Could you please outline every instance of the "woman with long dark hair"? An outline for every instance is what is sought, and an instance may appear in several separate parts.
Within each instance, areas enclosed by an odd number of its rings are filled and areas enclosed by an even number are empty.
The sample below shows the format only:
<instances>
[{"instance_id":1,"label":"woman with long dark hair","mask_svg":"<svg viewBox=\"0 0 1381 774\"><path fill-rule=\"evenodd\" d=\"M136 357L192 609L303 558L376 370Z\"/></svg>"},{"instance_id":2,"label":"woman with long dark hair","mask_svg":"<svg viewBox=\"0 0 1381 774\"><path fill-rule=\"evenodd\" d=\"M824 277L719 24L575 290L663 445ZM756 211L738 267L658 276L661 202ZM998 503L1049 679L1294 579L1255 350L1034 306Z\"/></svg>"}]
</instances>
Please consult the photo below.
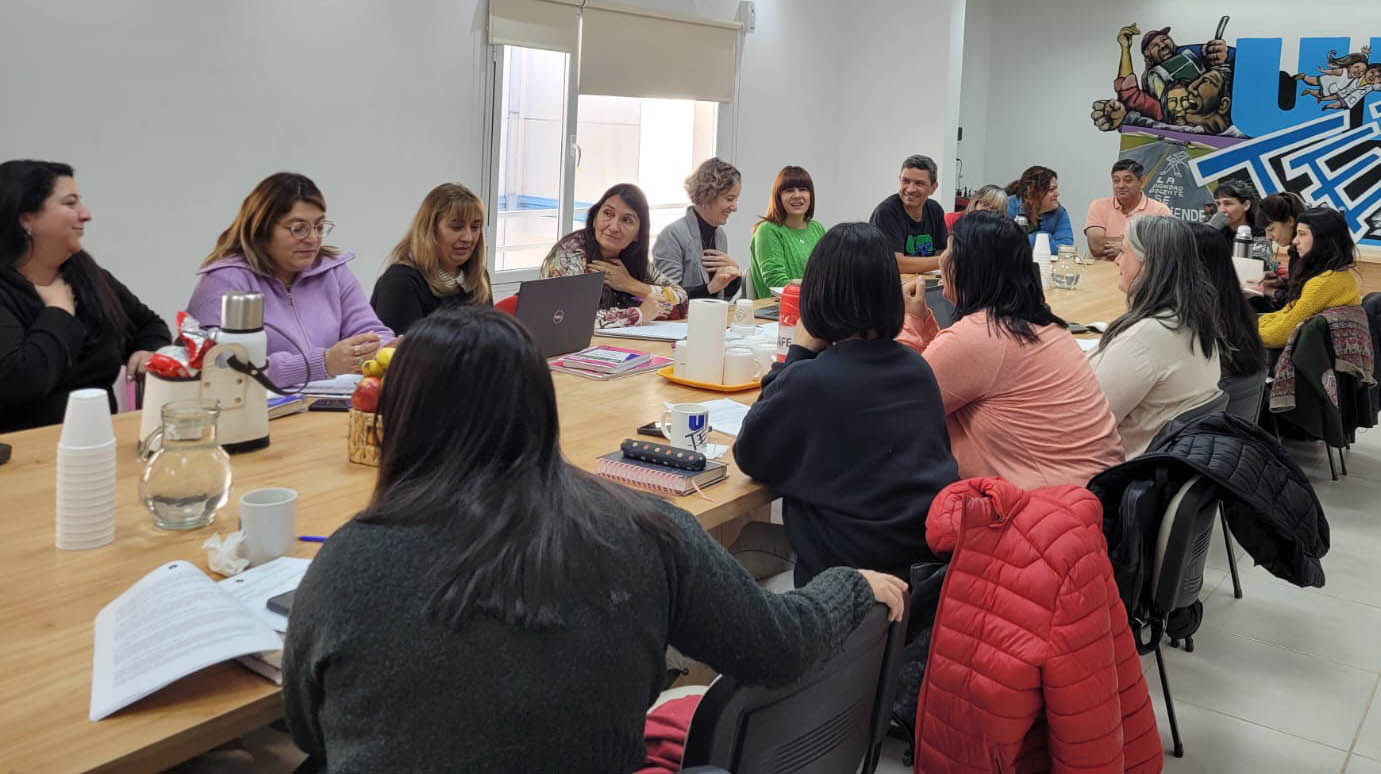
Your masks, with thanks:
<instances>
[{"instance_id":1,"label":"woman with long dark hair","mask_svg":"<svg viewBox=\"0 0 1381 774\"><path fill-rule=\"evenodd\" d=\"M1231 259L1231 246L1220 230L1202 223L1190 224L1202 263L1215 292L1219 342L1219 356L1222 378L1232 378L1261 373L1265 366L1265 353L1257 328L1257 319L1240 287L1240 283Z\"/></svg>"},{"instance_id":2,"label":"woman with long dark hair","mask_svg":"<svg viewBox=\"0 0 1381 774\"><path fill-rule=\"evenodd\" d=\"M1298 221L1307 208L1302 198L1293 192L1282 192L1263 197L1257 206L1256 222L1270 241L1275 269L1265 274L1259 284L1262 295L1252 297L1248 302L1256 312L1267 312L1278 310L1285 304L1285 288L1288 283L1290 267L1297 263L1298 255L1293 246Z\"/></svg>"},{"instance_id":3,"label":"woman with long dark hair","mask_svg":"<svg viewBox=\"0 0 1381 774\"><path fill-rule=\"evenodd\" d=\"M1016 223L997 212L974 212L956 221L948 252L941 258L945 297L954 304L954 325L941 331L925 300L924 282L914 281L906 285L907 324L899 340L924 354L938 381L950 439L961 478L1000 475L1025 490L1061 484L1084 485L1096 474L1123 461L1122 447L1108 402L1079 345L1046 303L1038 275L1031 270L1031 246Z\"/></svg>"},{"instance_id":4,"label":"woman with long dark hair","mask_svg":"<svg viewBox=\"0 0 1381 774\"><path fill-rule=\"evenodd\" d=\"M873 567L907 578L912 563L933 558L925 542L925 520L933 497L956 477L935 377L925 360L894 340L903 325L903 302L896 256L884 233L866 223L846 223L831 228L813 250L801 284L800 316L786 360L763 377L761 395L748 412L734 446L734 456L741 470L783 497L783 522L795 559L795 579L799 586L831 566ZM753 528L760 533L772 525Z\"/></svg>"},{"instance_id":5,"label":"woman with long dark hair","mask_svg":"<svg viewBox=\"0 0 1381 774\"><path fill-rule=\"evenodd\" d=\"M1034 246L1037 233L1043 232L1048 234L1052 253L1057 251L1060 246L1074 246L1074 234L1071 221L1066 210L1059 201L1058 176L1053 169L1038 165L1027 168L1019 178L1008 185L1005 190L1008 196L1007 215L1013 219L1023 215L1027 220L1028 241Z\"/></svg>"},{"instance_id":6,"label":"woman with long dark hair","mask_svg":"<svg viewBox=\"0 0 1381 774\"><path fill-rule=\"evenodd\" d=\"M71 166L47 161L17 160L0 163L0 433L61 422L70 391L95 387L109 393L112 410L116 407L112 387L122 366L131 380L140 374L154 351L170 342L170 331L162 319L94 260L83 248L84 227L93 217L80 196Z\"/></svg>"},{"instance_id":7,"label":"woman with long dark hair","mask_svg":"<svg viewBox=\"0 0 1381 774\"><path fill-rule=\"evenodd\" d=\"M661 319L678 319L685 316L688 300L686 291L671 280L649 260L650 238L650 214L646 197L637 186L625 183L612 186L590 208L583 228L562 237L551 249L540 266L541 277L568 276L591 272L604 272L604 287L596 319L596 328L629 326Z\"/></svg>"},{"instance_id":8,"label":"woman with long dark hair","mask_svg":"<svg viewBox=\"0 0 1381 774\"><path fill-rule=\"evenodd\" d=\"M1265 347L1275 349L1284 347L1297 325L1328 308L1361 304L1358 279L1354 269L1356 258L1356 247L1344 218L1338 211L1327 208L1313 208L1300 215L1293 246L1299 257L1292 265L1284 297L1285 305L1278 311L1262 315L1257 321L1260 335Z\"/></svg>"},{"instance_id":9,"label":"woman with long dark hair","mask_svg":"<svg viewBox=\"0 0 1381 774\"><path fill-rule=\"evenodd\" d=\"M548 368L526 330L510 316L477 305L441 309L413 325L395 353L378 407L385 426L376 490L368 506L324 544L296 592L283 662L286 717L296 743L333 771L630 772L645 762L644 714L665 683L667 645L745 682L780 684L796 678L838 647L876 601L885 601L899 619L905 584L880 574L841 568L826 570L809 586L780 596L764 590L685 512L656 497L627 490L571 466L560 454L556 398Z\"/></svg>"},{"instance_id":10,"label":"woman with long dark hair","mask_svg":"<svg viewBox=\"0 0 1381 774\"><path fill-rule=\"evenodd\" d=\"M1182 413L1217 398L1220 376L1218 324L1214 307L1215 291L1200 260L1194 235L1187 224L1170 216L1140 216L1129 222L1121 254L1115 260L1119 273L1118 288L1127 295L1128 310L1109 325L1096 350L1090 356L1090 363L1109 401L1128 459L1142 453L1165 423Z\"/></svg>"},{"instance_id":11,"label":"woman with long dark hair","mask_svg":"<svg viewBox=\"0 0 1381 774\"><path fill-rule=\"evenodd\" d=\"M813 218L816 202L813 179L803 167L788 165L781 169L774 180L767 210L754 226L750 249L750 274L756 298L769 298L771 287L780 287L803 277L806 264L813 250L825 233L825 228Z\"/></svg>"}]
</instances>

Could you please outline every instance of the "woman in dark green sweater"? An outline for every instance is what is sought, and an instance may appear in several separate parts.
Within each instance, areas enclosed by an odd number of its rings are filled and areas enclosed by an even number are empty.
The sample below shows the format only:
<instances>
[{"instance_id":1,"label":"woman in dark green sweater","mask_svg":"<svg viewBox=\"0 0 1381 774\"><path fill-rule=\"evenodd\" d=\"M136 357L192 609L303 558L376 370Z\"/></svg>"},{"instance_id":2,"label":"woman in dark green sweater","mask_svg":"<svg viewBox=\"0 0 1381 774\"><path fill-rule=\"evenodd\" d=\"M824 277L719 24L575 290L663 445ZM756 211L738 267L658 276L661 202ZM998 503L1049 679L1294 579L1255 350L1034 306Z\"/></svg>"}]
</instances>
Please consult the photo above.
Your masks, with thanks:
<instances>
[{"instance_id":1,"label":"woman in dark green sweater","mask_svg":"<svg viewBox=\"0 0 1381 774\"><path fill-rule=\"evenodd\" d=\"M370 304L381 321L401 337L413 323L442 306L470 304L493 305L483 237L485 214L481 200L465 186L447 182L436 187L425 197L408 231L393 250L388 268L376 282Z\"/></svg>"},{"instance_id":2,"label":"woman in dark green sweater","mask_svg":"<svg viewBox=\"0 0 1381 774\"><path fill-rule=\"evenodd\" d=\"M412 327L394 358L379 407L387 422L378 481L371 505L326 542L297 591L284 653L286 718L297 743L333 771L630 772L645 763L644 714L663 686L667 645L743 681L777 684L793 680L837 648L876 601L885 601L899 620L905 585L895 578L843 568L825 570L807 587L782 595L765 592L688 514L656 498L626 490L570 466L559 454L556 403L549 371L526 331L508 315L476 307L441 310Z\"/></svg>"}]
</instances>

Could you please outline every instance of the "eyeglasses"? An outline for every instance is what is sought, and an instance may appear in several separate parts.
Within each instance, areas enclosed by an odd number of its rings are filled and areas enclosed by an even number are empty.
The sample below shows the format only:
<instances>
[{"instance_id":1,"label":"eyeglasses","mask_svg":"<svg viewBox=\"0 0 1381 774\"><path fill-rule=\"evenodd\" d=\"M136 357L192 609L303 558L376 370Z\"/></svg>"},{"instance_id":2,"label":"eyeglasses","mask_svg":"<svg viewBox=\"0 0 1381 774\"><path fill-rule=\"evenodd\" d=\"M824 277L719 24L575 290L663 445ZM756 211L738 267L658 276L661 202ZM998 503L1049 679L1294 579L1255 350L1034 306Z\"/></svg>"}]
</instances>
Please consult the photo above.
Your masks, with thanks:
<instances>
[{"instance_id":1,"label":"eyeglasses","mask_svg":"<svg viewBox=\"0 0 1381 774\"><path fill-rule=\"evenodd\" d=\"M305 221L298 220L287 224L279 224L284 228L297 240L307 240L313 233L324 239L333 229L334 223L330 221L323 221L315 226Z\"/></svg>"}]
</instances>

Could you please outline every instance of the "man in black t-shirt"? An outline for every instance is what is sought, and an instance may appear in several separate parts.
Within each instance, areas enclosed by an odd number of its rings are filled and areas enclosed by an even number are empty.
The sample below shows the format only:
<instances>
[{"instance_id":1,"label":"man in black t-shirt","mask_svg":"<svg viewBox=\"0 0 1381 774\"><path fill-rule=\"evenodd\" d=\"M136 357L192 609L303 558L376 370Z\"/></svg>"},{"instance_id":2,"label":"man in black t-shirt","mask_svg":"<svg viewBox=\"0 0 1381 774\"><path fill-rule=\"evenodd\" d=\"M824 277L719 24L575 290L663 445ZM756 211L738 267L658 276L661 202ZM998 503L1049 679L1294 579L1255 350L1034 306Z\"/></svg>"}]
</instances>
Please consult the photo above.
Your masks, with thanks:
<instances>
[{"instance_id":1,"label":"man in black t-shirt","mask_svg":"<svg viewBox=\"0 0 1381 774\"><path fill-rule=\"evenodd\" d=\"M937 165L929 156L911 155L904 161L901 169L899 193L887 198L874 209L869 222L880 230L894 247L900 271L905 274L920 273L939 268L938 256L947 247L947 232L942 205L930 199L937 183Z\"/></svg>"}]
</instances>

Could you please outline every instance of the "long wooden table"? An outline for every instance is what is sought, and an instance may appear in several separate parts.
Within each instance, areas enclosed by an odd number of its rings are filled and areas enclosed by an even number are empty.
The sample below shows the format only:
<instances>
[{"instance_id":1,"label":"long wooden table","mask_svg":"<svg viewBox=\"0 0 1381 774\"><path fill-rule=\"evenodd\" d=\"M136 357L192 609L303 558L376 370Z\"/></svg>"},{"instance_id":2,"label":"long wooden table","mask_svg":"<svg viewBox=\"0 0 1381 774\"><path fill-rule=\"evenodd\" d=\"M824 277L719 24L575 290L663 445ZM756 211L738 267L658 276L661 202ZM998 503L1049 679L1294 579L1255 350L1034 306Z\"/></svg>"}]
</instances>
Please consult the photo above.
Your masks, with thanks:
<instances>
[{"instance_id":1,"label":"long wooden table","mask_svg":"<svg viewBox=\"0 0 1381 774\"><path fill-rule=\"evenodd\" d=\"M110 770L152 772L199 754L282 716L279 688L236 664L220 664L184 679L98 723L88 722L94 617L98 610L153 568L173 560L187 560L207 570L202 542L214 532L235 529L238 495L253 488L284 485L299 491L298 533L328 535L364 506L374 485L375 469L348 463L345 450L346 417L338 413L306 413L273 421L269 448L233 458L234 481L230 501L210 527L188 532L159 531L138 499L137 414L118 415L117 538L112 545L88 551L59 551L54 542L56 426L0 436L14 448L12 461L0 467L0 589L0 633L0 769L13 772ZM602 383L563 373L553 373L559 403L563 452L574 464L592 470L597 457L614 449L640 425L661 416L664 402L706 400L722 395L671 384L650 373ZM740 473L729 456L730 480L705 490L708 500L693 496L676 500L709 530L763 509L773 494ZM1050 291L1051 306L1072 321L1112 320L1123 308L1111 263L1087 267L1077 291ZM318 546L299 542L294 554L311 557ZM639 342L635 346L667 354L667 344ZM755 391L728 396L750 404Z\"/></svg>"}]
</instances>

